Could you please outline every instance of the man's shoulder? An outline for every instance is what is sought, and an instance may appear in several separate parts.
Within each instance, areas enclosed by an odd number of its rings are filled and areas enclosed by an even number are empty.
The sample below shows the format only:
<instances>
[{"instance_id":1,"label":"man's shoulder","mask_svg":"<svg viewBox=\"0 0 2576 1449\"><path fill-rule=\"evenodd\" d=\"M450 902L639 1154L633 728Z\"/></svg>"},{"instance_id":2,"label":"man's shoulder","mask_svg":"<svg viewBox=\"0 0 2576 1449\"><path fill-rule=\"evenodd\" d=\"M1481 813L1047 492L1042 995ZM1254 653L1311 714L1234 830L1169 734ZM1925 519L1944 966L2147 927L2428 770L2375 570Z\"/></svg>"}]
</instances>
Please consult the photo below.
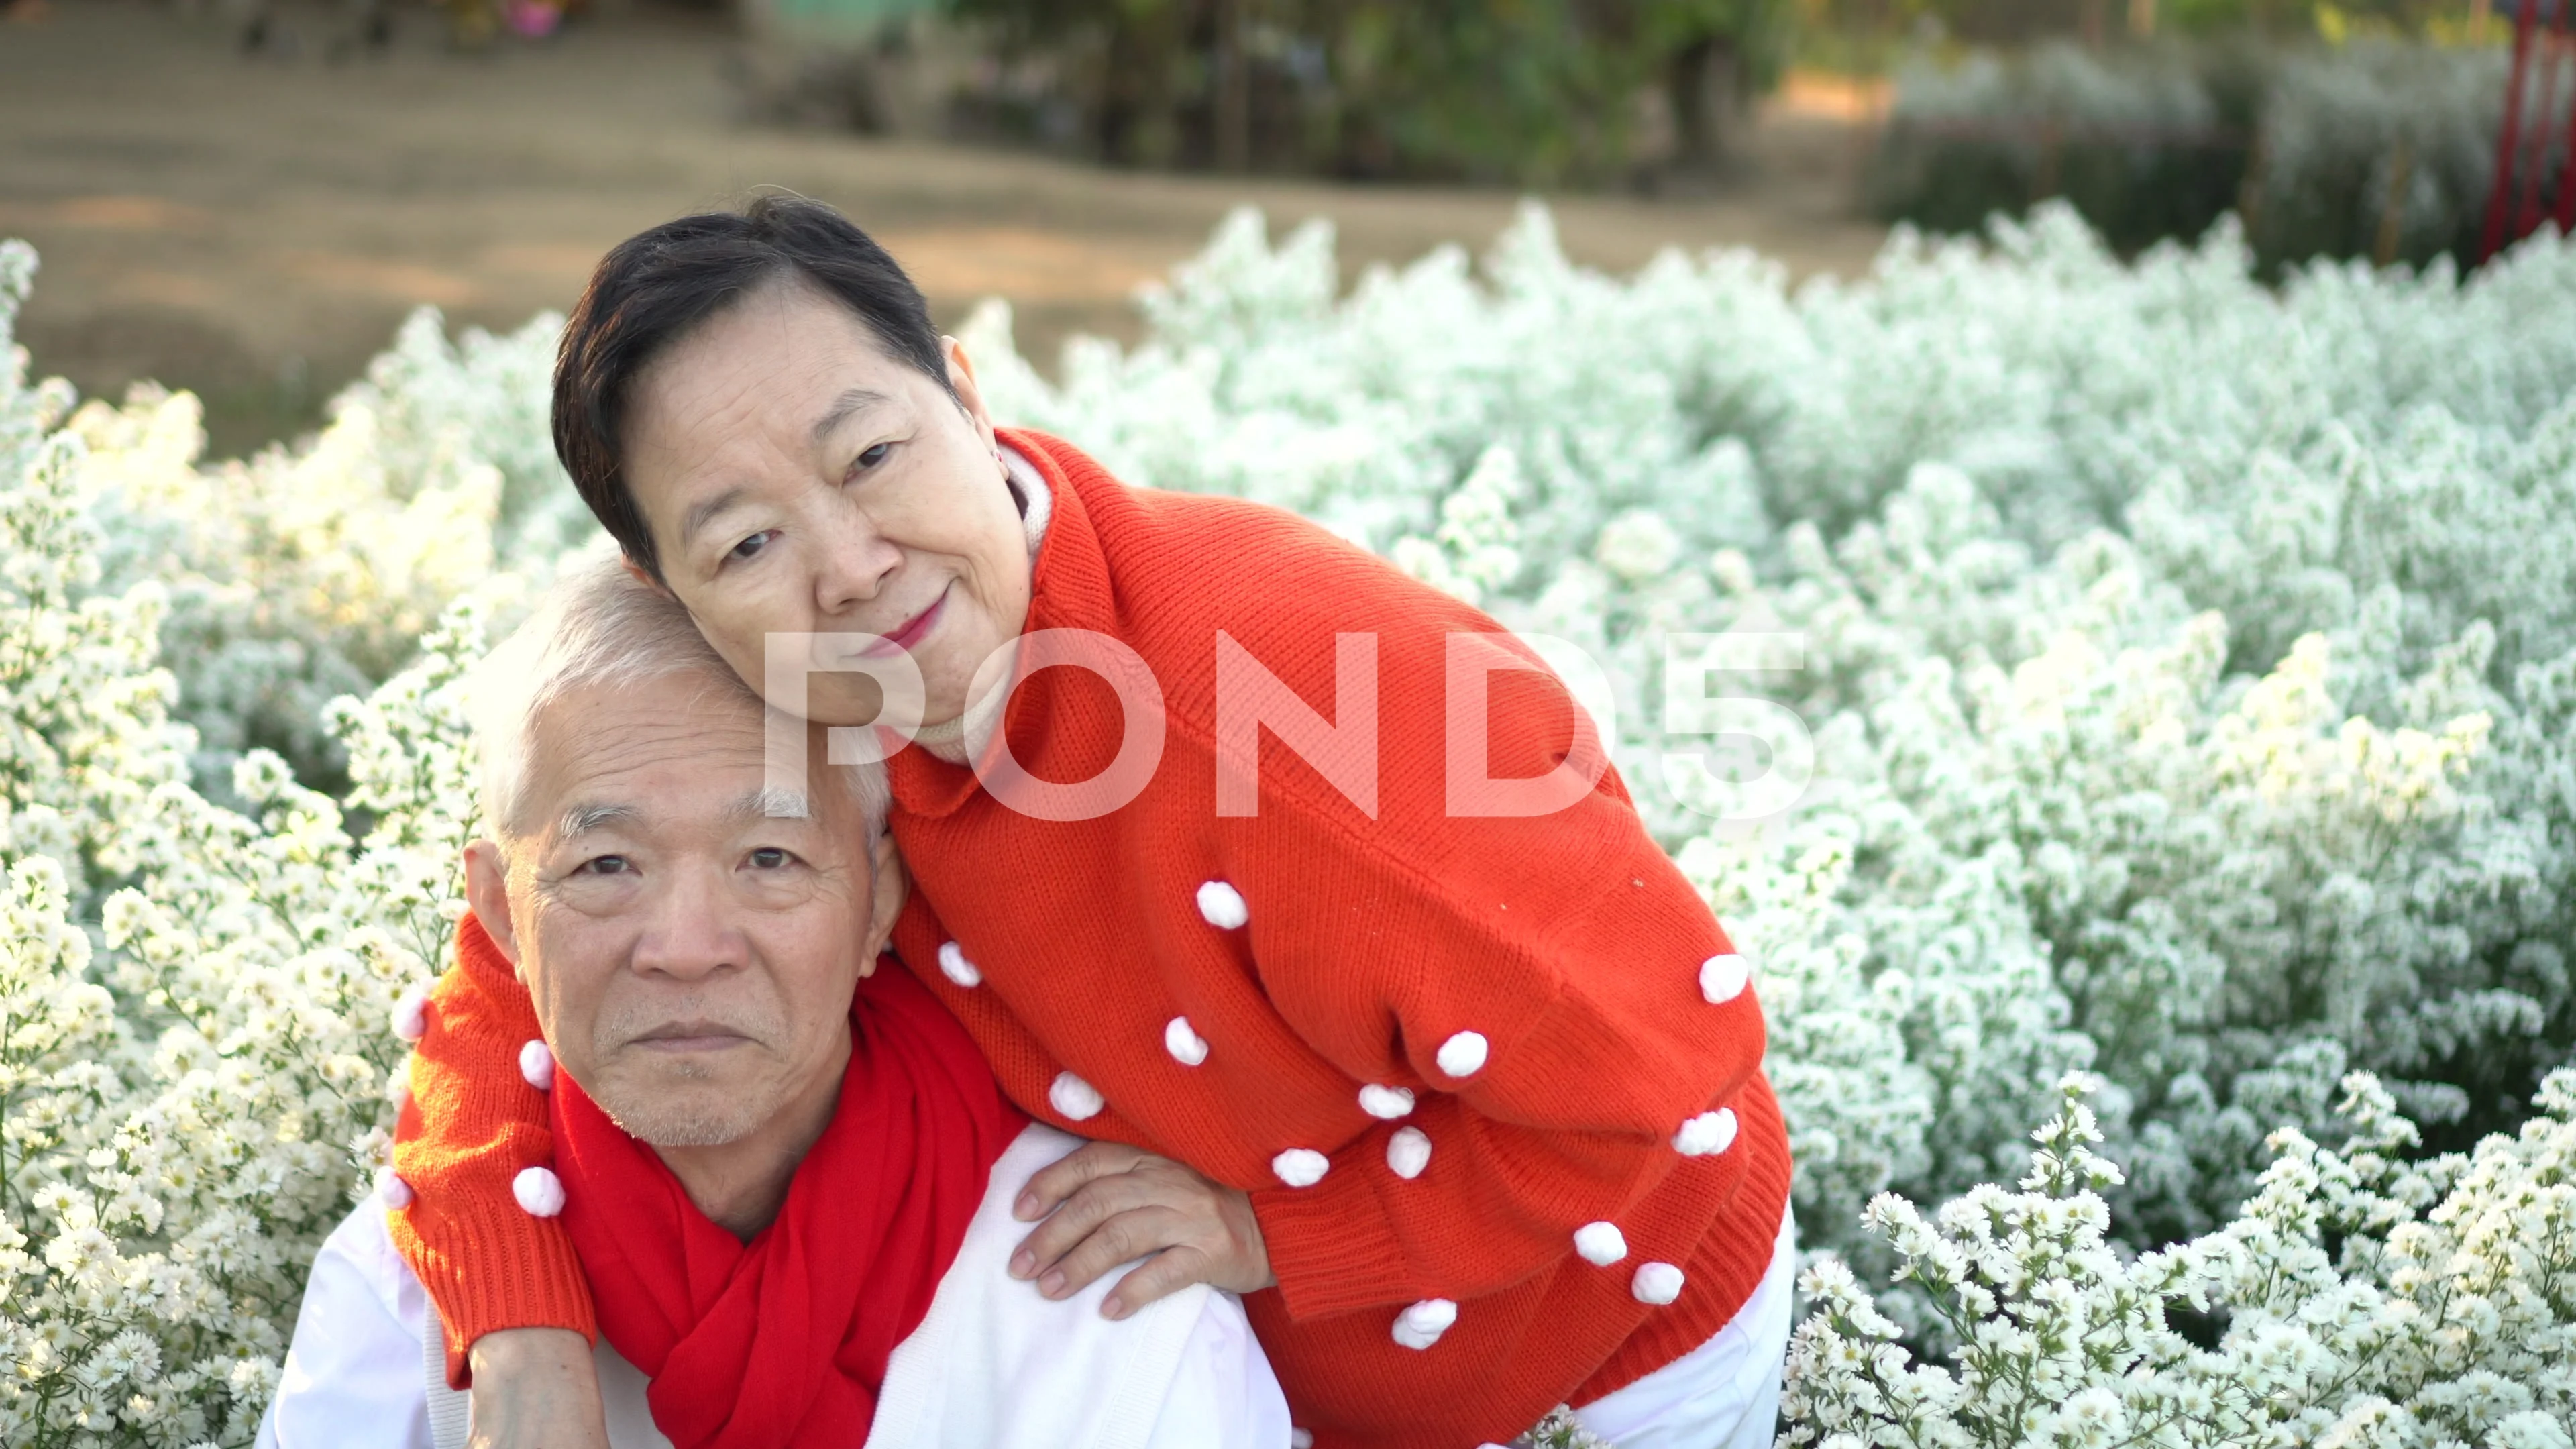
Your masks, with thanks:
<instances>
[{"instance_id":1,"label":"man's shoulder","mask_svg":"<svg viewBox=\"0 0 2576 1449\"><path fill-rule=\"evenodd\" d=\"M428 1386L423 1347L429 1310L425 1293L392 1245L382 1203L371 1197L357 1205L327 1237L315 1257L277 1394L258 1437L262 1448L301 1449L306 1445L363 1446L408 1449L429 1443Z\"/></svg>"},{"instance_id":2,"label":"man's shoulder","mask_svg":"<svg viewBox=\"0 0 2576 1449\"><path fill-rule=\"evenodd\" d=\"M417 1339L424 1330L428 1308L425 1291L393 1243L383 1201L372 1195L357 1204L326 1239L316 1258L317 1274L326 1262L348 1275L351 1285L362 1290L375 1305Z\"/></svg>"},{"instance_id":3,"label":"man's shoulder","mask_svg":"<svg viewBox=\"0 0 2576 1449\"><path fill-rule=\"evenodd\" d=\"M1181 1439L1170 1438L1170 1415L1188 1416L1209 1387L1183 1377L1215 1378L1201 1325L1224 1295L1196 1284L1114 1322L1101 1316L1098 1305L1123 1273L1114 1270L1067 1299L1051 1301L1007 1272L1008 1258L1029 1228L1010 1213L1018 1192L1037 1171L1082 1145L1078 1138L1032 1123L993 1165L985 1197L922 1322L890 1358L870 1442L874 1445L949 1446L1063 1442L1155 1449L1177 1442L1231 1449L1285 1441L1285 1403L1249 1329L1231 1344L1231 1376L1256 1386L1226 1418L1200 1411Z\"/></svg>"}]
</instances>

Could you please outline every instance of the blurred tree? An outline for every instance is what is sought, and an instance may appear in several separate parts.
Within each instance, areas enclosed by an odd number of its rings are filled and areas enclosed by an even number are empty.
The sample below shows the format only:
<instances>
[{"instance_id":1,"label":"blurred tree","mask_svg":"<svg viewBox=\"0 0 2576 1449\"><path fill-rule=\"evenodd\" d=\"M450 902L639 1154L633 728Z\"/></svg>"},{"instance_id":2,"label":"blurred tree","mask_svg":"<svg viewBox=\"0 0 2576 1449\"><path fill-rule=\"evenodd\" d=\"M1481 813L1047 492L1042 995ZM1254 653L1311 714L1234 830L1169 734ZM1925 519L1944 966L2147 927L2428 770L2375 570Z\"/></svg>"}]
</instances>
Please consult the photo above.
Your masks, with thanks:
<instances>
[{"instance_id":1,"label":"blurred tree","mask_svg":"<svg viewBox=\"0 0 2576 1449\"><path fill-rule=\"evenodd\" d=\"M1211 30L1212 0L953 0L959 17L993 24L1007 47L1063 50L1092 56L1084 100L1099 155L1113 163L1164 167L1181 161L1181 111L1203 79L1203 34Z\"/></svg>"},{"instance_id":2,"label":"blurred tree","mask_svg":"<svg viewBox=\"0 0 2576 1449\"><path fill-rule=\"evenodd\" d=\"M1751 98L1778 78L1797 0L952 0L959 17L994 25L1004 46L1087 56L1081 97L1100 156L1119 164L1322 171L1362 177L1424 176L1535 184L1615 179L1634 168L1639 95L1656 91L1670 104L1678 162L1705 167L1724 155L1729 134Z\"/></svg>"},{"instance_id":3,"label":"blurred tree","mask_svg":"<svg viewBox=\"0 0 2576 1449\"><path fill-rule=\"evenodd\" d=\"M1445 175L1479 180L1551 183L1607 174L1623 163L1634 118L1631 103L1641 77L1620 32L1632 19L1623 6L1587 4L1579 0L1323 0L1310 9L1325 37L1339 113L1339 169L1357 175Z\"/></svg>"},{"instance_id":4,"label":"blurred tree","mask_svg":"<svg viewBox=\"0 0 2576 1449\"><path fill-rule=\"evenodd\" d=\"M1642 64L1659 74L1674 122L1678 159L1684 166L1703 170L1722 161L1730 148L1731 135L1755 96L1775 85L1784 66L1797 13L1790 0L1641 0L1638 30Z\"/></svg>"}]
</instances>

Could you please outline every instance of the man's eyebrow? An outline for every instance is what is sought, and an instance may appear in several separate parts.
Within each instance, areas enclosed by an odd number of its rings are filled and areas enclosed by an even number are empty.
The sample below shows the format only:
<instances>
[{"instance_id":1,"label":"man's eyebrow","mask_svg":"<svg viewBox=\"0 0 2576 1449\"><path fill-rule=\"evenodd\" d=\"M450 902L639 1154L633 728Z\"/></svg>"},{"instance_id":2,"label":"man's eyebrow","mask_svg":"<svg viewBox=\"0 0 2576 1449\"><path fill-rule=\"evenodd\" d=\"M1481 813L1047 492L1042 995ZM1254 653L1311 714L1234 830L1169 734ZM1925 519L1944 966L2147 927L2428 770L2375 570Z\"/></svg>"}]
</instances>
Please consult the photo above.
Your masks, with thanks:
<instances>
[{"instance_id":1,"label":"man's eyebrow","mask_svg":"<svg viewBox=\"0 0 2576 1449\"><path fill-rule=\"evenodd\" d=\"M618 804L577 804L567 809L558 821L559 838L569 840L593 831L636 823L642 819L642 812L634 806Z\"/></svg>"},{"instance_id":2,"label":"man's eyebrow","mask_svg":"<svg viewBox=\"0 0 2576 1449\"><path fill-rule=\"evenodd\" d=\"M815 423L811 435L817 446L826 440L833 431L855 414L866 409L884 405L893 401L889 395L872 389L855 387L844 391Z\"/></svg>"},{"instance_id":3,"label":"man's eyebrow","mask_svg":"<svg viewBox=\"0 0 2576 1449\"><path fill-rule=\"evenodd\" d=\"M679 541L683 550L700 530L717 516L744 500L748 490L740 485L725 490L693 506L684 517L680 531Z\"/></svg>"},{"instance_id":4,"label":"man's eyebrow","mask_svg":"<svg viewBox=\"0 0 2576 1449\"><path fill-rule=\"evenodd\" d=\"M812 819L811 801L805 792L777 787L769 787L748 792L739 797L723 812L726 824L738 824L757 819Z\"/></svg>"}]
</instances>

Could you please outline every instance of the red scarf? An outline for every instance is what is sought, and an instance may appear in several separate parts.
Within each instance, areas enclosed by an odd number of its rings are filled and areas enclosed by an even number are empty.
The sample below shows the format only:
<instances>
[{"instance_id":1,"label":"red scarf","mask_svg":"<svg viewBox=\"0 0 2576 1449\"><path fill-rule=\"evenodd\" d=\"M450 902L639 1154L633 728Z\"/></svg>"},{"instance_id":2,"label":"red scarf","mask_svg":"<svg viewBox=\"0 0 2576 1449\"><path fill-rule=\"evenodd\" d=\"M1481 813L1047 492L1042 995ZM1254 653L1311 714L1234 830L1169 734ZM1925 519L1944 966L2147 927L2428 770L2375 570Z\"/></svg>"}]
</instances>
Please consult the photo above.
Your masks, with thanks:
<instances>
[{"instance_id":1,"label":"red scarf","mask_svg":"<svg viewBox=\"0 0 2576 1449\"><path fill-rule=\"evenodd\" d=\"M779 1217L746 1245L700 1213L659 1156L621 1130L563 1073L551 1093L556 1169L565 1186L564 1222L592 1286L602 1332L648 1379L653 1421L678 1449L852 1449L866 1439L891 1350L921 1322L983 1196L991 1165L1025 1125L963 1027L904 969L882 969L859 983L852 1007L853 1051L832 1121L797 1169Z\"/></svg>"}]
</instances>

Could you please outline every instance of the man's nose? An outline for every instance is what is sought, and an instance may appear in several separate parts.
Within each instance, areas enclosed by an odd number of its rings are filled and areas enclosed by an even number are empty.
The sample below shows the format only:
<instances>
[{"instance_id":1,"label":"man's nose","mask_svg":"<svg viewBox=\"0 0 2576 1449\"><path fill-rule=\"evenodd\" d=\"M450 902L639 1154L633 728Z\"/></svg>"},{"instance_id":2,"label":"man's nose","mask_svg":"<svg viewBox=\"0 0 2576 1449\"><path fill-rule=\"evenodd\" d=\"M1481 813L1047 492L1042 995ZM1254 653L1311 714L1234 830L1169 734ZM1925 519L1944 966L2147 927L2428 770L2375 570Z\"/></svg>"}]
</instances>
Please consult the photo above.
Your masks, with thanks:
<instances>
[{"instance_id":1,"label":"man's nose","mask_svg":"<svg viewBox=\"0 0 2576 1449\"><path fill-rule=\"evenodd\" d=\"M635 970L678 980L700 980L744 965L745 941L728 916L724 892L706 869L666 872L647 909L647 917L631 957Z\"/></svg>"}]
</instances>

